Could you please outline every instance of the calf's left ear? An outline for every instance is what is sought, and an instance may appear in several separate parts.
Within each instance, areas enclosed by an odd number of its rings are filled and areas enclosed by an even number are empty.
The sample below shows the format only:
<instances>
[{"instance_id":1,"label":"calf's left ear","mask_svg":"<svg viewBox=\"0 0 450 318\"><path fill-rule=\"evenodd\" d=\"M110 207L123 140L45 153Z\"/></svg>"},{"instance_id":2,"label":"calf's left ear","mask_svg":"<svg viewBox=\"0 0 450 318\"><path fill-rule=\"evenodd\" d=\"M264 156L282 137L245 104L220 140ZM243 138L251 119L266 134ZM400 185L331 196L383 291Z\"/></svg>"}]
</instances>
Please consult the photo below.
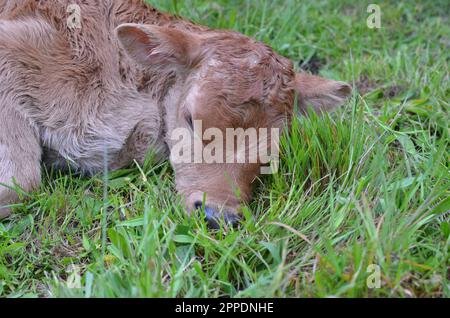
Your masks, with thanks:
<instances>
[{"instance_id":1,"label":"calf's left ear","mask_svg":"<svg viewBox=\"0 0 450 318\"><path fill-rule=\"evenodd\" d=\"M300 112L305 113L307 112L307 107L311 106L316 113L330 111L337 107L342 105L352 93L352 88L348 83L331 80L316 76L311 75L304 73L296 74L295 85L295 89L297 92L299 99L299 107Z\"/></svg>"},{"instance_id":2,"label":"calf's left ear","mask_svg":"<svg viewBox=\"0 0 450 318\"><path fill-rule=\"evenodd\" d=\"M128 23L120 25L116 29L116 34L121 44L131 58L140 64L149 66L153 65L161 67L165 65L175 65L187 67L192 66L195 62L200 54L200 39L192 33L172 28L150 25Z\"/></svg>"}]
</instances>

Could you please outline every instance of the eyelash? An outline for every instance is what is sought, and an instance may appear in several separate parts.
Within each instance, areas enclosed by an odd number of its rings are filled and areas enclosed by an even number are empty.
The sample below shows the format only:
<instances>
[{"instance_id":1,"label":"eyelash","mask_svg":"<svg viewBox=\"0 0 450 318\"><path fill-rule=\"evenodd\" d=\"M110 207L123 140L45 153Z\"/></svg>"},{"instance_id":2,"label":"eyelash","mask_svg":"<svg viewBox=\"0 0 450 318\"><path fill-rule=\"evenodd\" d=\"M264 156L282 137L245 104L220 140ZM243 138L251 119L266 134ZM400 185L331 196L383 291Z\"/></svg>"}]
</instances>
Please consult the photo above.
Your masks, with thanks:
<instances>
[{"instance_id":1,"label":"eyelash","mask_svg":"<svg viewBox=\"0 0 450 318\"><path fill-rule=\"evenodd\" d=\"M192 117L193 116L190 115L186 116L186 120L191 129L193 129L193 122Z\"/></svg>"}]
</instances>

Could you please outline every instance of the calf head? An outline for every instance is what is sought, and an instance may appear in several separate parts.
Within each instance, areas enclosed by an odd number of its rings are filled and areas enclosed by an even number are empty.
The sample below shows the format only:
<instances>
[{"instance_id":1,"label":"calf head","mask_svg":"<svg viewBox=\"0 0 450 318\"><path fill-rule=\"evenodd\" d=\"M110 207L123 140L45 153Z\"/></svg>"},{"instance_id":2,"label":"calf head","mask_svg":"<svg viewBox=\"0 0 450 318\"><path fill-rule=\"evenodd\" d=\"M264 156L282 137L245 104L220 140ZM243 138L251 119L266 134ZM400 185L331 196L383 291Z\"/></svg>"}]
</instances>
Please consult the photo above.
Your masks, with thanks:
<instances>
[{"instance_id":1,"label":"calf head","mask_svg":"<svg viewBox=\"0 0 450 318\"><path fill-rule=\"evenodd\" d=\"M341 104L352 91L347 84L304 74L295 74L291 61L278 55L269 47L241 34L228 31L196 31L149 25L125 24L117 27L117 34L122 45L134 60L150 70L159 70L161 74L172 74L174 80L161 102L166 112L167 143L171 152L171 162L175 172L177 190L185 197L188 212L198 211L204 213L212 226L217 226L217 220L222 218L232 223L238 221L241 203L248 202L251 197L253 180L260 174L262 165L268 163L261 160L261 152L269 154L276 150L275 132L284 128L293 114L295 95L299 96L300 110L305 110L308 104L318 111L326 111Z\"/></svg>"}]
</instances>

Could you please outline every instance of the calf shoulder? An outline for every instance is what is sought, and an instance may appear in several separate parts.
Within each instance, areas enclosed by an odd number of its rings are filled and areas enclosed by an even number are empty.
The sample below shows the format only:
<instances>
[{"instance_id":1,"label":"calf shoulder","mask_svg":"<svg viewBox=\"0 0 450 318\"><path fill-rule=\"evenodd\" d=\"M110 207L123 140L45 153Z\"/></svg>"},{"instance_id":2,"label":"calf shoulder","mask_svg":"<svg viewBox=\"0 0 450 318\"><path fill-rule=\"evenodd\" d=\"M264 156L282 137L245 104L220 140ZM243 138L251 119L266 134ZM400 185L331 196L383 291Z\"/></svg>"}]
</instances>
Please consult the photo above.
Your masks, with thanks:
<instances>
[{"instance_id":1,"label":"calf shoulder","mask_svg":"<svg viewBox=\"0 0 450 318\"><path fill-rule=\"evenodd\" d=\"M20 99L20 113L38 127L42 146L48 150L47 160L58 166L68 162L75 168L87 173L95 173L103 167L105 148L107 149L111 166L118 167L128 164L133 159L141 159L149 146L154 144L157 149L165 148L160 144L161 124L162 118L154 94L143 84L143 80L147 75L125 56L112 32L120 21L121 15L128 16L123 12L114 12L120 9L120 2L101 1L103 8L97 8L89 3L82 5L81 9L84 14L82 29L70 29L64 22L66 1L52 2L52 6L35 8L42 2L30 1L16 1L14 2L0 2L0 32L0 77L1 83L0 94L11 94L16 99ZM132 156L123 157L124 149L133 148ZM113 9L113 14L105 15L100 11L108 9ZM128 3L138 4L139 0ZM42 13L36 16L36 12Z\"/></svg>"}]
</instances>

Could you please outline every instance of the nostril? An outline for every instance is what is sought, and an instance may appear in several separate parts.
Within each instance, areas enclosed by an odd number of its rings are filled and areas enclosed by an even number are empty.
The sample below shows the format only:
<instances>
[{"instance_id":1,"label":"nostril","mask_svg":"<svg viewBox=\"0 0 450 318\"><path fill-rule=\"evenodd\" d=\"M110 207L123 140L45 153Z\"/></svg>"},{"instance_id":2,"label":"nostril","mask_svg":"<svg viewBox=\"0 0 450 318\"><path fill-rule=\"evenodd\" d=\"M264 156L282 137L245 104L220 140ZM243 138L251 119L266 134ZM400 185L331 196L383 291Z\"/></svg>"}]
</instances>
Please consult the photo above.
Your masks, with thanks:
<instances>
[{"instance_id":1,"label":"nostril","mask_svg":"<svg viewBox=\"0 0 450 318\"><path fill-rule=\"evenodd\" d=\"M196 201L194 204L194 206L195 210L199 210L202 209L203 205L202 201Z\"/></svg>"}]
</instances>

